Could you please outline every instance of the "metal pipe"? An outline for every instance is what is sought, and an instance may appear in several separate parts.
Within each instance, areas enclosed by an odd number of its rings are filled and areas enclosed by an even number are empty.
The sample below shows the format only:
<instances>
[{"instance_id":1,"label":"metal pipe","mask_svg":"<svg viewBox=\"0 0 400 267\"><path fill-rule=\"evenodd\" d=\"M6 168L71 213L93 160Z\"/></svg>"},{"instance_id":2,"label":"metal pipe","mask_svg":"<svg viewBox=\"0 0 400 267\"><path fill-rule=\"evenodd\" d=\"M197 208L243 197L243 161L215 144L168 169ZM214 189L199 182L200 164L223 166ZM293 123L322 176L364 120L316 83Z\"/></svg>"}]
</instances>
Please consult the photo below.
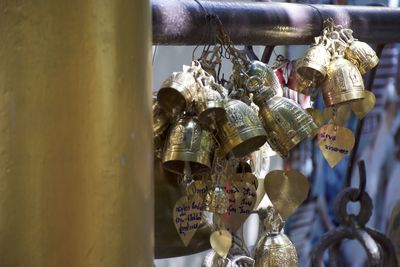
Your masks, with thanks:
<instances>
[{"instance_id":1,"label":"metal pipe","mask_svg":"<svg viewBox=\"0 0 400 267\"><path fill-rule=\"evenodd\" d=\"M0 266L67 267L153 266L153 210L151 85L150 66L151 52L150 3L146 0L83 1L79 0L21 0L17 1L0 1L0 134Z\"/></svg>"},{"instance_id":2,"label":"metal pipe","mask_svg":"<svg viewBox=\"0 0 400 267\"><path fill-rule=\"evenodd\" d=\"M168 45L199 45L213 42L212 29L206 19L205 12L218 16L234 44L253 45L290 45L310 44L315 36L319 35L322 29L323 20L329 17L333 18L336 23L352 29L356 38L372 43L387 43L400 42L400 8L353 6L316 5L284 3L248 2L229 2L207 1L201 0L197 2L192 0L152 0L153 26L153 44Z\"/></svg>"}]
</instances>

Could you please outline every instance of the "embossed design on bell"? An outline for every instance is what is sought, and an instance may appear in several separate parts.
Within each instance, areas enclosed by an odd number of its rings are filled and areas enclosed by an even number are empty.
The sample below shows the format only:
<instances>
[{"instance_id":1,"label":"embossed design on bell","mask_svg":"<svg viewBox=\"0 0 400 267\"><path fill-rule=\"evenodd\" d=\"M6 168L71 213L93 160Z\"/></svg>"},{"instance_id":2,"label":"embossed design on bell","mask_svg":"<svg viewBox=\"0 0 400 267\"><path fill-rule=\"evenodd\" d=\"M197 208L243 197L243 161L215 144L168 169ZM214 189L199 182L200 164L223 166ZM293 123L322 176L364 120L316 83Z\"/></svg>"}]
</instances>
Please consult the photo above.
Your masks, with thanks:
<instances>
[{"instance_id":1,"label":"embossed design on bell","mask_svg":"<svg viewBox=\"0 0 400 267\"><path fill-rule=\"evenodd\" d=\"M211 164L210 160L214 142L211 133L206 129L202 128L197 118L186 116L182 118L172 126L164 147L163 162L164 168L175 173L183 174L185 170L189 170L191 174L197 174L211 171L210 170Z\"/></svg>"},{"instance_id":2,"label":"embossed design on bell","mask_svg":"<svg viewBox=\"0 0 400 267\"><path fill-rule=\"evenodd\" d=\"M256 150L264 144L267 139L267 135L260 121L252 108L241 101L237 100L230 100L225 103L226 116L226 120L221 121L219 125L218 137L221 145L223 155L226 156L242 157Z\"/></svg>"},{"instance_id":3,"label":"embossed design on bell","mask_svg":"<svg viewBox=\"0 0 400 267\"><path fill-rule=\"evenodd\" d=\"M294 102L282 97L276 96L266 101L261 107L260 105L259 116L268 134L268 139L267 141L273 150L283 157L286 157L289 151L296 145L303 140L314 135L318 128L310 115Z\"/></svg>"},{"instance_id":4,"label":"embossed design on bell","mask_svg":"<svg viewBox=\"0 0 400 267\"><path fill-rule=\"evenodd\" d=\"M346 48L345 53L345 58L355 65L356 66L357 66L361 74L365 74L368 71L373 68L379 63L379 59L376 54L375 52L367 43L355 40Z\"/></svg>"},{"instance_id":5,"label":"embossed design on bell","mask_svg":"<svg viewBox=\"0 0 400 267\"><path fill-rule=\"evenodd\" d=\"M306 53L302 58L297 61L296 66L296 71L299 77L304 80L314 83L317 87L321 84L325 77L327 73L327 68L330 61L331 56L323 44L315 44L308 49Z\"/></svg>"},{"instance_id":6,"label":"embossed design on bell","mask_svg":"<svg viewBox=\"0 0 400 267\"><path fill-rule=\"evenodd\" d=\"M358 99L364 98L364 86L362 78L360 73L356 66L355 66L341 55L336 55L328 67L327 76L322 86L323 97L324 99L325 105L330 106L347 102Z\"/></svg>"}]
</instances>

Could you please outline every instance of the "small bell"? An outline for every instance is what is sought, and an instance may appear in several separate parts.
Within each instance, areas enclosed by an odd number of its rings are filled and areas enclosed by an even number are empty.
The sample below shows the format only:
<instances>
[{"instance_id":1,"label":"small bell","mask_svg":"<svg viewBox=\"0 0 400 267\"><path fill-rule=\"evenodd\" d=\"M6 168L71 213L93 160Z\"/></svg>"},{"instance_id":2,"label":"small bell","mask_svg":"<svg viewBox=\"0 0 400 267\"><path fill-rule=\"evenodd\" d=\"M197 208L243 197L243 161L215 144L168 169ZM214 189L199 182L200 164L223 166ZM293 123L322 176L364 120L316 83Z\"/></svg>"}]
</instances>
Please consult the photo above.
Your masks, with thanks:
<instances>
[{"instance_id":1,"label":"small bell","mask_svg":"<svg viewBox=\"0 0 400 267\"><path fill-rule=\"evenodd\" d=\"M240 100L230 100L225 103L226 119L220 122L218 126L218 138L219 138L222 150L222 156L227 156L228 154L235 157L243 157L256 150L266 142L267 136L265 131L259 119L253 109Z\"/></svg>"},{"instance_id":2,"label":"small bell","mask_svg":"<svg viewBox=\"0 0 400 267\"><path fill-rule=\"evenodd\" d=\"M319 127L314 122L312 117L297 104L286 98L271 94L272 89L264 86L260 86L255 91L254 101L259 107L259 116L267 132L268 137L267 141L273 150L283 157L286 157L290 149L291 149L300 142L308 137L312 137Z\"/></svg>"},{"instance_id":3,"label":"small bell","mask_svg":"<svg viewBox=\"0 0 400 267\"><path fill-rule=\"evenodd\" d=\"M184 72L175 72L162 83L161 88L158 92L157 99L158 105L168 113L174 115L174 116L185 110L188 104L196 100L198 93L199 88L197 83L192 72L188 71Z\"/></svg>"},{"instance_id":4,"label":"small bell","mask_svg":"<svg viewBox=\"0 0 400 267\"><path fill-rule=\"evenodd\" d=\"M168 127L170 122L170 118L167 116L166 112L161 109L157 104L158 103L154 103L153 106L153 133L154 137L156 137L160 136L165 132Z\"/></svg>"},{"instance_id":5,"label":"small bell","mask_svg":"<svg viewBox=\"0 0 400 267\"><path fill-rule=\"evenodd\" d=\"M356 66L357 66L361 74L364 74L368 71L373 68L378 64L379 60L375 52L367 43L356 40L355 40L346 48L345 53L345 58L355 65Z\"/></svg>"},{"instance_id":6,"label":"small bell","mask_svg":"<svg viewBox=\"0 0 400 267\"><path fill-rule=\"evenodd\" d=\"M213 89L220 86L214 82L212 77L206 77L208 78L205 82L201 95L196 102L196 111L200 122L206 125L211 125L216 122L222 120L225 116L226 113L224 107L224 101L223 97L219 91Z\"/></svg>"},{"instance_id":7,"label":"small bell","mask_svg":"<svg viewBox=\"0 0 400 267\"><path fill-rule=\"evenodd\" d=\"M266 213L266 218L259 218L263 219L265 230L265 235L258 241L255 253L255 267L298 267L298 259L296 249L293 244L286 235L282 233L282 229L284 224L281 216L277 213L273 207L268 207Z\"/></svg>"},{"instance_id":8,"label":"small bell","mask_svg":"<svg viewBox=\"0 0 400 267\"><path fill-rule=\"evenodd\" d=\"M260 61L252 61L248 68L247 72L246 72L248 76L256 76L260 78L265 86L269 86L274 90L276 94L282 95L283 93L281 85L278 78L275 74L273 69L271 67L264 63Z\"/></svg>"},{"instance_id":9,"label":"small bell","mask_svg":"<svg viewBox=\"0 0 400 267\"><path fill-rule=\"evenodd\" d=\"M202 128L198 120L194 117L185 116L172 126L168 137L164 147L163 162L164 168L175 173L184 174L185 170L190 170L190 173L193 175L210 171L211 165L211 161L210 161L212 149L214 144L212 134L207 130Z\"/></svg>"},{"instance_id":10,"label":"small bell","mask_svg":"<svg viewBox=\"0 0 400 267\"><path fill-rule=\"evenodd\" d=\"M357 67L343 57L342 53L338 53L331 62L328 67L327 76L322 86L323 97L326 106L331 106L347 102L358 99L364 98L364 86L363 82L362 77Z\"/></svg>"},{"instance_id":11,"label":"small bell","mask_svg":"<svg viewBox=\"0 0 400 267\"><path fill-rule=\"evenodd\" d=\"M217 185L208 192L207 193L205 199L205 207L206 211L207 211L219 214L224 214L227 210L229 205L228 198L227 194L224 189L223 186Z\"/></svg>"},{"instance_id":12,"label":"small bell","mask_svg":"<svg viewBox=\"0 0 400 267\"><path fill-rule=\"evenodd\" d=\"M323 44L315 44L308 49L305 54L301 59L297 61L296 68L297 73L301 79L313 82L317 88L321 84L325 77L327 73L327 67L330 61L330 54Z\"/></svg>"}]
</instances>

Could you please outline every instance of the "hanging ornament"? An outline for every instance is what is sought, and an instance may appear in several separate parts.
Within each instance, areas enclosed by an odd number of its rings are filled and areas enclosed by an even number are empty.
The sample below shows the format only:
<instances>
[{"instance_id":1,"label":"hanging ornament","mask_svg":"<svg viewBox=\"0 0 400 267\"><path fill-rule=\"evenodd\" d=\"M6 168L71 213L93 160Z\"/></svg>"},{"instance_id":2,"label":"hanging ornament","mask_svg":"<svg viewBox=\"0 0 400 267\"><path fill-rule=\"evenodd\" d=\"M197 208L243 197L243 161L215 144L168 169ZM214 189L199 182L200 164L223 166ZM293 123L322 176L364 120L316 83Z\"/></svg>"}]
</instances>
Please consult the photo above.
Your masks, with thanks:
<instances>
[{"instance_id":1,"label":"hanging ornament","mask_svg":"<svg viewBox=\"0 0 400 267\"><path fill-rule=\"evenodd\" d=\"M255 253L255 267L298 267L298 259L296 249L292 242L289 239L283 232L282 230L284 223L278 212L272 207L268 207L265 215L260 216L260 219L263 220L264 228L264 234L260 240L258 241Z\"/></svg>"},{"instance_id":2,"label":"hanging ornament","mask_svg":"<svg viewBox=\"0 0 400 267\"><path fill-rule=\"evenodd\" d=\"M181 239L185 246L187 246L201 224L203 218L202 213L204 209L203 199L199 195L195 194L181 197L176 203L174 207L173 214L173 218L176 229Z\"/></svg>"},{"instance_id":3,"label":"hanging ornament","mask_svg":"<svg viewBox=\"0 0 400 267\"><path fill-rule=\"evenodd\" d=\"M274 206L281 215L285 221L303 202L307 197L309 190L310 186L308 180L304 175L297 171L291 170L292 171L274 170L267 174L264 180L264 188L267 195Z\"/></svg>"},{"instance_id":4,"label":"hanging ornament","mask_svg":"<svg viewBox=\"0 0 400 267\"><path fill-rule=\"evenodd\" d=\"M210 237L210 242L211 246L218 255L225 259L227 256L230 249L232 245L232 236L230 232L226 230L222 229L220 229L213 232Z\"/></svg>"},{"instance_id":5,"label":"hanging ornament","mask_svg":"<svg viewBox=\"0 0 400 267\"><path fill-rule=\"evenodd\" d=\"M213 212L213 213L222 214L226 212L227 212L229 204L228 197L228 196L224 189L222 185L216 184L212 189L208 191L205 197L205 201L206 211Z\"/></svg>"},{"instance_id":6,"label":"hanging ornament","mask_svg":"<svg viewBox=\"0 0 400 267\"><path fill-rule=\"evenodd\" d=\"M357 100L351 103L351 108L358 118L361 119L365 117L373 108L375 105L376 99L374 94L373 93L369 91L365 91L364 95L364 99Z\"/></svg>"},{"instance_id":7,"label":"hanging ornament","mask_svg":"<svg viewBox=\"0 0 400 267\"><path fill-rule=\"evenodd\" d=\"M198 195L204 200L206 195L208 191L210 186L205 182L202 180L196 180L189 184L187 188L187 193L188 195L192 195L196 194Z\"/></svg>"},{"instance_id":8,"label":"hanging ornament","mask_svg":"<svg viewBox=\"0 0 400 267\"><path fill-rule=\"evenodd\" d=\"M323 155L331 167L333 167L339 163L353 148L355 141L353 133L348 129L344 127L338 126L333 124L329 124L320 128L318 134L318 143L321 151Z\"/></svg>"},{"instance_id":9,"label":"hanging ornament","mask_svg":"<svg viewBox=\"0 0 400 267\"><path fill-rule=\"evenodd\" d=\"M221 215L221 219L224 223L227 229L234 232L241 226L250 215L253 210L257 200L257 195L255 187L251 184L243 182L230 181L226 180L223 185L226 192L228 196L228 200L229 204L227 212Z\"/></svg>"},{"instance_id":10,"label":"hanging ornament","mask_svg":"<svg viewBox=\"0 0 400 267\"><path fill-rule=\"evenodd\" d=\"M259 119L251 107L250 107L241 101L237 100L230 100L225 103L226 115L226 119L219 124L218 133L218 137L222 150L222 156L234 157L238 158L243 157L256 150L264 144L267 138L266 133Z\"/></svg>"},{"instance_id":11,"label":"hanging ornament","mask_svg":"<svg viewBox=\"0 0 400 267\"><path fill-rule=\"evenodd\" d=\"M264 86L262 79L256 76L253 76L248 79L247 84L248 90L254 92L254 103L260 107L259 116L267 132L268 137L267 141L273 150L275 150L281 157L287 157L289 150L304 139L313 135L318 128L316 124L313 121L312 117L297 104L283 97L276 95L273 90L269 87Z\"/></svg>"},{"instance_id":12,"label":"hanging ornament","mask_svg":"<svg viewBox=\"0 0 400 267\"><path fill-rule=\"evenodd\" d=\"M211 171L210 170L211 166L210 157L211 159L211 152L214 144L211 132L201 126L197 118L189 116L184 116L172 126L164 147L163 162L164 168L174 173L183 174L185 169L189 168L192 175Z\"/></svg>"}]
</instances>

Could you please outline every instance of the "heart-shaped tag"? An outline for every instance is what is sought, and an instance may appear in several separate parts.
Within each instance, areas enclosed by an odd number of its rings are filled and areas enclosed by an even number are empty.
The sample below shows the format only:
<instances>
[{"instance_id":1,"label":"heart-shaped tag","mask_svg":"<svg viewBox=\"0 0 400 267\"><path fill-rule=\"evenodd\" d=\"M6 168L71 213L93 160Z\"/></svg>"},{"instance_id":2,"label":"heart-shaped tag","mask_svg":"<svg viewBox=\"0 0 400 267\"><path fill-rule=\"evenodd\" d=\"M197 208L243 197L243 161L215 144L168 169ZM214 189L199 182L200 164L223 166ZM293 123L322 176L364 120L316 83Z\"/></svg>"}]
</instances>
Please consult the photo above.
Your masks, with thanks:
<instances>
[{"instance_id":1,"label":"heart-shaped tag","mask_svg":"<svg viewBox=\"0 0 400 267\"><path fill-rule=\"evenodd\" d=\"M206 195L210 188L210 185L209 185L205 182L201 180L197 180L193 182L188 186L187 191L188 194L191 195L197 194L198 195L204 200Z\"/></svg>"},{"instance_id":2,"label":"heart-shaped tag","mask_svg":"<svg viewBox=\"0 0 400 267\"><path fill-rule=\"evenodd\" d=\"M336 125L343 126L346 124L351 114L351 109L350 105L346 103L346 104L339 105L326 108L323 112L324 117L324 121L328 121L329 124L334 124L333 118L334 114L334 109L336 109L336 113L335 120Z\"/></svg>"},{"instance_id":3,"label":"heart-shaped tag","mask_svg":"<svg viewBox=\"0 0 400 267\"><path fill-rule=\"evenodd\" d=\"M320 128L318 132L318 143L321 151L323 155L329 164L332 168L336 165L352 150L354 146L355 140L353 133L348 129L344 127L338 126L332 124L328 124Z\"/></svg>"},{"instance_id":4,"label":"heart-shaped tag","mask_svg":"<svg viewBox=\"0 0 400 267\"><path fill-rule=\"evenodd\" d=\"M284 221L291 215L306 198L308 194L310 185L308 179L302 173L293 170L289 171L275 170L268 173L265 178L264 183L264 187L265 191L273 205L282 217Z\"/></svg>"},{"instance_id":5,"label":"heart-shaped tag","mask_svg":"<svg viewBox=\"0 0 400 267\"><path fill-rule=\"evenodd\" d=\"M176 229L181 239L185 246L187 246L194 235L196 231L201 224L203 217L202 213L204 209L203 199L199 195L195 194L181 197L176 203L174 207L173 214L173 218Z\"/></svg>"},{"instance_id":6,"label":"heart-shaped tag","mask_svg":"<svg viewBox=\"0 0 400 267\"><path fill-rule=\"evenodd\" d=\"M364 91L364 99L360 99L356 100L351 103L351 108L358 118L361 119L367 115L373 108L375 105L376 100L375 96L372 92L368 91Z\"/></svg>"},{"instance_id":7,"label":"heart-shaped tag","mask_svg":"<svg viewBox=\"0 0 400 267\"><path fill-rule=\"evenodd\" d=\"M232 236L230 232L226 230L215 230L210 236L210 242L211 246L217 254L224 258L224 260L227 256L232 245Z\"/></svg>"},{"instance_id":8,"label":"heart-shaped tag","mask_svg":"<svg viewBox=\"0 0 400 267\"><path fill-rule=\"evenodd\" d=\"M240 227L250 215L256 203L257 199L257 195L256 190L254 186L248 183L242 182L229 181L225 181L223 185L228 197L229 204L228 211L220 216L225 225L227 229L233 232L240 228Z\"/></svg>"}]
</instances>

